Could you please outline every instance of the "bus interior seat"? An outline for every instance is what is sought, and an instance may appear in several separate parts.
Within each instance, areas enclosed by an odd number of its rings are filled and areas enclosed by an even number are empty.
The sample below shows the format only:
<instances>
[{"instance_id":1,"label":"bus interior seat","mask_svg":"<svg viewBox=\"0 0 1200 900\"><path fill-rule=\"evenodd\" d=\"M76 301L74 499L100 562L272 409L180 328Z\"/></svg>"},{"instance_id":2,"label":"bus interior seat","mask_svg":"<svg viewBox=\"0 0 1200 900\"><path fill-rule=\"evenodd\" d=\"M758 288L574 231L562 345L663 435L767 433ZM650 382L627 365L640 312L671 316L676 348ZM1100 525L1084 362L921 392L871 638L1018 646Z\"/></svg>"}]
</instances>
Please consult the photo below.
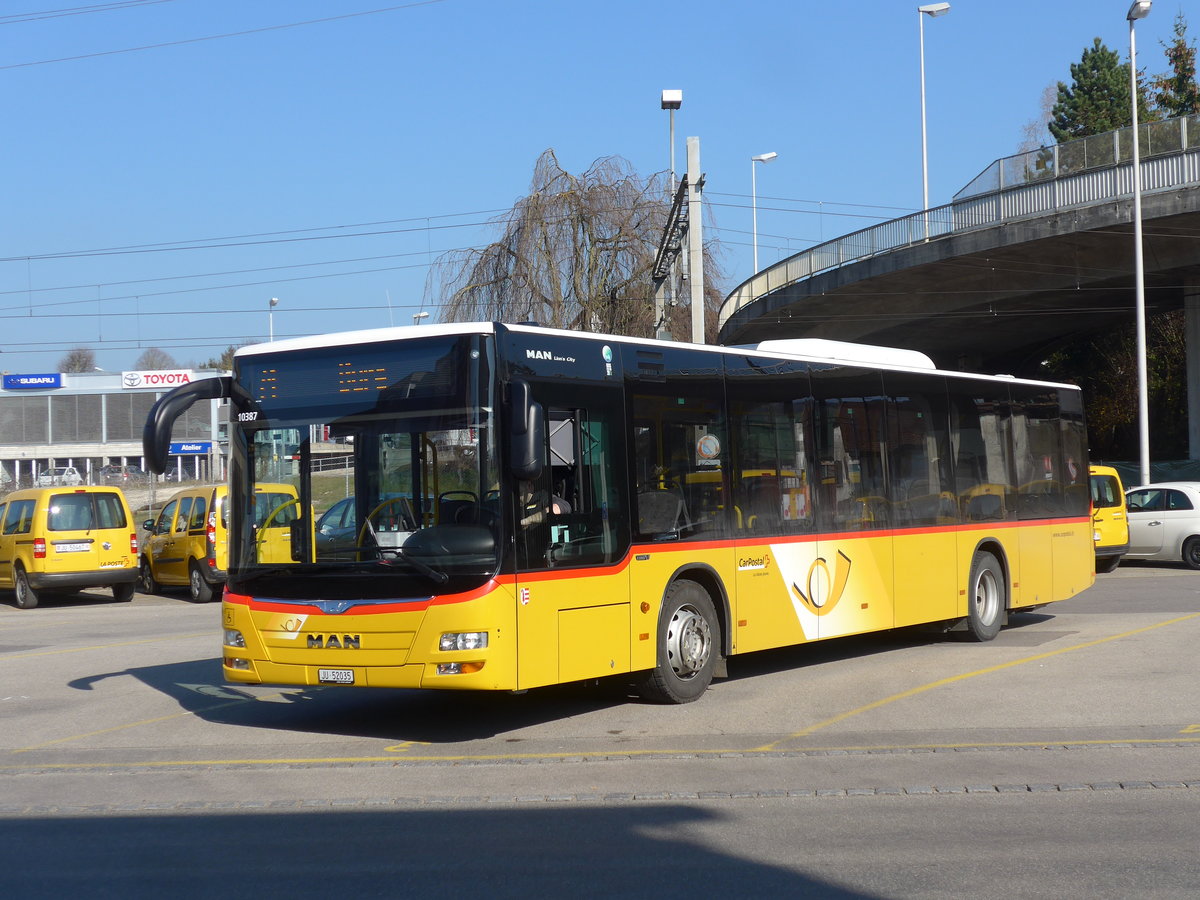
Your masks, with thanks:
<instances>
[{"instance_id":1,"label":"bus interior seat","mask_svg":"<svg viewBox=\"0 0 1200 900\"><path fill-rule=\"evenodd\" d=\"M673 490L655 490L640 491L637 496L638 522L638 533L652 535L676 533L687 526L688 520L683 497Z\"/></svg>"}]
</instances>

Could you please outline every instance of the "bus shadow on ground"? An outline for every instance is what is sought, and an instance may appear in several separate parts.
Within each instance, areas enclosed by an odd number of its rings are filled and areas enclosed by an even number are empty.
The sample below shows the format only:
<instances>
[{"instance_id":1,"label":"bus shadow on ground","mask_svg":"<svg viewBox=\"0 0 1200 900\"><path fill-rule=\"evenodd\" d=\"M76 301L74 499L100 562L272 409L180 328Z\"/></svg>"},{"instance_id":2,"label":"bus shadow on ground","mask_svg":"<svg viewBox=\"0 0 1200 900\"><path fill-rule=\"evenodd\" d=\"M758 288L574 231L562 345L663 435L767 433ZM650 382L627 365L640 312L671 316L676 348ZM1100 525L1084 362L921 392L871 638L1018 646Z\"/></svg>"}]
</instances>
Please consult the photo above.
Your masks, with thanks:
<instances>
[{"instance_id":1,"label":"bus shadow on ground","mask_svg":"<svg viewBox=\"0 0 1200 900\"><path fill-rule=\"evenodd\" d=\"M641 701L628 676L544 687L525 692L470 692L394 689L302 688L225 684L217 658L124 669L75 679L67 686L86 692L108 679L130 677L173 699L184 710L212 724L393 741L409 741L438 745L492 739L528 728ZM737 681L936 644L961 645L961 636L915 627L743 655L728 660L728 680ZM1038 613L1016 614L997 640L1017 635L1022 628L1054 618ZM717 691L725 678L713 682Z\"/></svg>"},{"instance_id":2,"label":"bus shadow on ground","mask_svg":"<svg viewBox=\"0 0 1200 900\"><path fill-rule=\"evenodd\" d=\"M614 681L590 682L548 687L525 693L435 691L431 690L264 687L224 683L218 658L131 668L87 676L67 683L73 689L87 691L110 679L130 677L175 700L182 709L212 724L284 730L293 732L439 744L488 739L524 728L621 705L630 701L628 686Z\"/></svg>"}]
</instances>

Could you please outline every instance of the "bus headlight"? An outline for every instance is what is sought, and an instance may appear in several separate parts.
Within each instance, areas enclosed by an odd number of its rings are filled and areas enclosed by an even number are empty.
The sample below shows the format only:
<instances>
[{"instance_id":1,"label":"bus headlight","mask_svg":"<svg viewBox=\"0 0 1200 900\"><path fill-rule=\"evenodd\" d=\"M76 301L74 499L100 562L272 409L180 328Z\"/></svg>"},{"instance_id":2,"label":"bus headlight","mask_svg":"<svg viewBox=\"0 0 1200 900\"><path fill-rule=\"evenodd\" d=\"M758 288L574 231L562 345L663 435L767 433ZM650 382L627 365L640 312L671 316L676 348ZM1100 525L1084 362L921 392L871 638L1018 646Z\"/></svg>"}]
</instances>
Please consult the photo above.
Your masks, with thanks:
<instances>
[{"instance_id":1,"label":"bus headlight","mask_svg":"<svg viewBox=\"0 0 1200 900\"><path fill-rule=\"evenodd\" d=\"M439 643L439 651L453 651L485 649L488 645L488 632L464 632L462 633L442 633Z\"/></svg>"},{"instance_id":2,"label":"bus headlight","mask_svg":"<svg viewBox=\"0 0 1200 900\"><path fill-rule=\"evenodd\" d=\"M243 635L240 631L232 629L225 629L223 642L225 646L239 648L245 648L246 644Z\"/></svg>"}]
</instances>

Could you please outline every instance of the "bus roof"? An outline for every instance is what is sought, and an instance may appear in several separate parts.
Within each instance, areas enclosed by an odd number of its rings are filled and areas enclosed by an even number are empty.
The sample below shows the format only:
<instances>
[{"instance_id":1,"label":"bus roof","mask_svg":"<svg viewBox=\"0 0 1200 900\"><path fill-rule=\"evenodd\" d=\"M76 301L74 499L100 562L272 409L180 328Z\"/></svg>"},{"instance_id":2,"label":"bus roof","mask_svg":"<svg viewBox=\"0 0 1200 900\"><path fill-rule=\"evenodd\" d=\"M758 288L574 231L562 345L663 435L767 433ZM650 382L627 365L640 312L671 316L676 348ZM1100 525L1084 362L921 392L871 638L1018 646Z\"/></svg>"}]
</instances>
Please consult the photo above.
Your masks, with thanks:
<instances>
[{"instance_id":1,"label":"bus roof","mask_svg":"<svg viewBox=\"0 0 1200 900\"><path fill-rule=\"evenodd\" d=\"M245 346L235 352L236 357L327 347L356 345L442 335L493 334L500 328L515 332L554 335L614 343L626 343L667 348L687 347L702 351L722 353L757 353L778 358L802 359L814 362L849 362L871 367L915 371L936 371L946 376L1014 380L1012 375L975 373L939 369L928 355L914 350L815 338L780 339L764 341L754 345L709 345L551 328L531 323L468 322L464 323L437 323L342 332L287 339ZM1078 386L1022 377L1021 382L1074 389Z\"/></svg>"}]
</instances>

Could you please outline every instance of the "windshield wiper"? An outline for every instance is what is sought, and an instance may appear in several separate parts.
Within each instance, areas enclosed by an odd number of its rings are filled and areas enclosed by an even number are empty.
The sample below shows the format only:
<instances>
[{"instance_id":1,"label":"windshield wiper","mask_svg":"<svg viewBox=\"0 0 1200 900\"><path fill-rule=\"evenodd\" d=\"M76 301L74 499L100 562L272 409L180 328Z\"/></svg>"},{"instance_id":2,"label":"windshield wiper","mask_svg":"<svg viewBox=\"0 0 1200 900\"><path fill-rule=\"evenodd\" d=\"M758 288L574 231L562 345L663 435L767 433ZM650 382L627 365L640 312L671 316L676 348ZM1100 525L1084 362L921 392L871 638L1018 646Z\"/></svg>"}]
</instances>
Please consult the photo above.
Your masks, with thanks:
<instances>
[{"instance_id":1,"label":"windshield wiper","mask_svg":"<svg viewBox=\"0 0 1200 900\"><path fill-rule=\"evenodd\" d=\"M386 566L395 566L397 560L402 560L439 584L446 584L449 580L449 576L444 572L435 569L423 562L409 555L400 547L392 548L376 548L381 552L381 557L376 563ZM396 559L390 561L382 557L383 552L392 553Z\"/></svg>"}]
</instances>

